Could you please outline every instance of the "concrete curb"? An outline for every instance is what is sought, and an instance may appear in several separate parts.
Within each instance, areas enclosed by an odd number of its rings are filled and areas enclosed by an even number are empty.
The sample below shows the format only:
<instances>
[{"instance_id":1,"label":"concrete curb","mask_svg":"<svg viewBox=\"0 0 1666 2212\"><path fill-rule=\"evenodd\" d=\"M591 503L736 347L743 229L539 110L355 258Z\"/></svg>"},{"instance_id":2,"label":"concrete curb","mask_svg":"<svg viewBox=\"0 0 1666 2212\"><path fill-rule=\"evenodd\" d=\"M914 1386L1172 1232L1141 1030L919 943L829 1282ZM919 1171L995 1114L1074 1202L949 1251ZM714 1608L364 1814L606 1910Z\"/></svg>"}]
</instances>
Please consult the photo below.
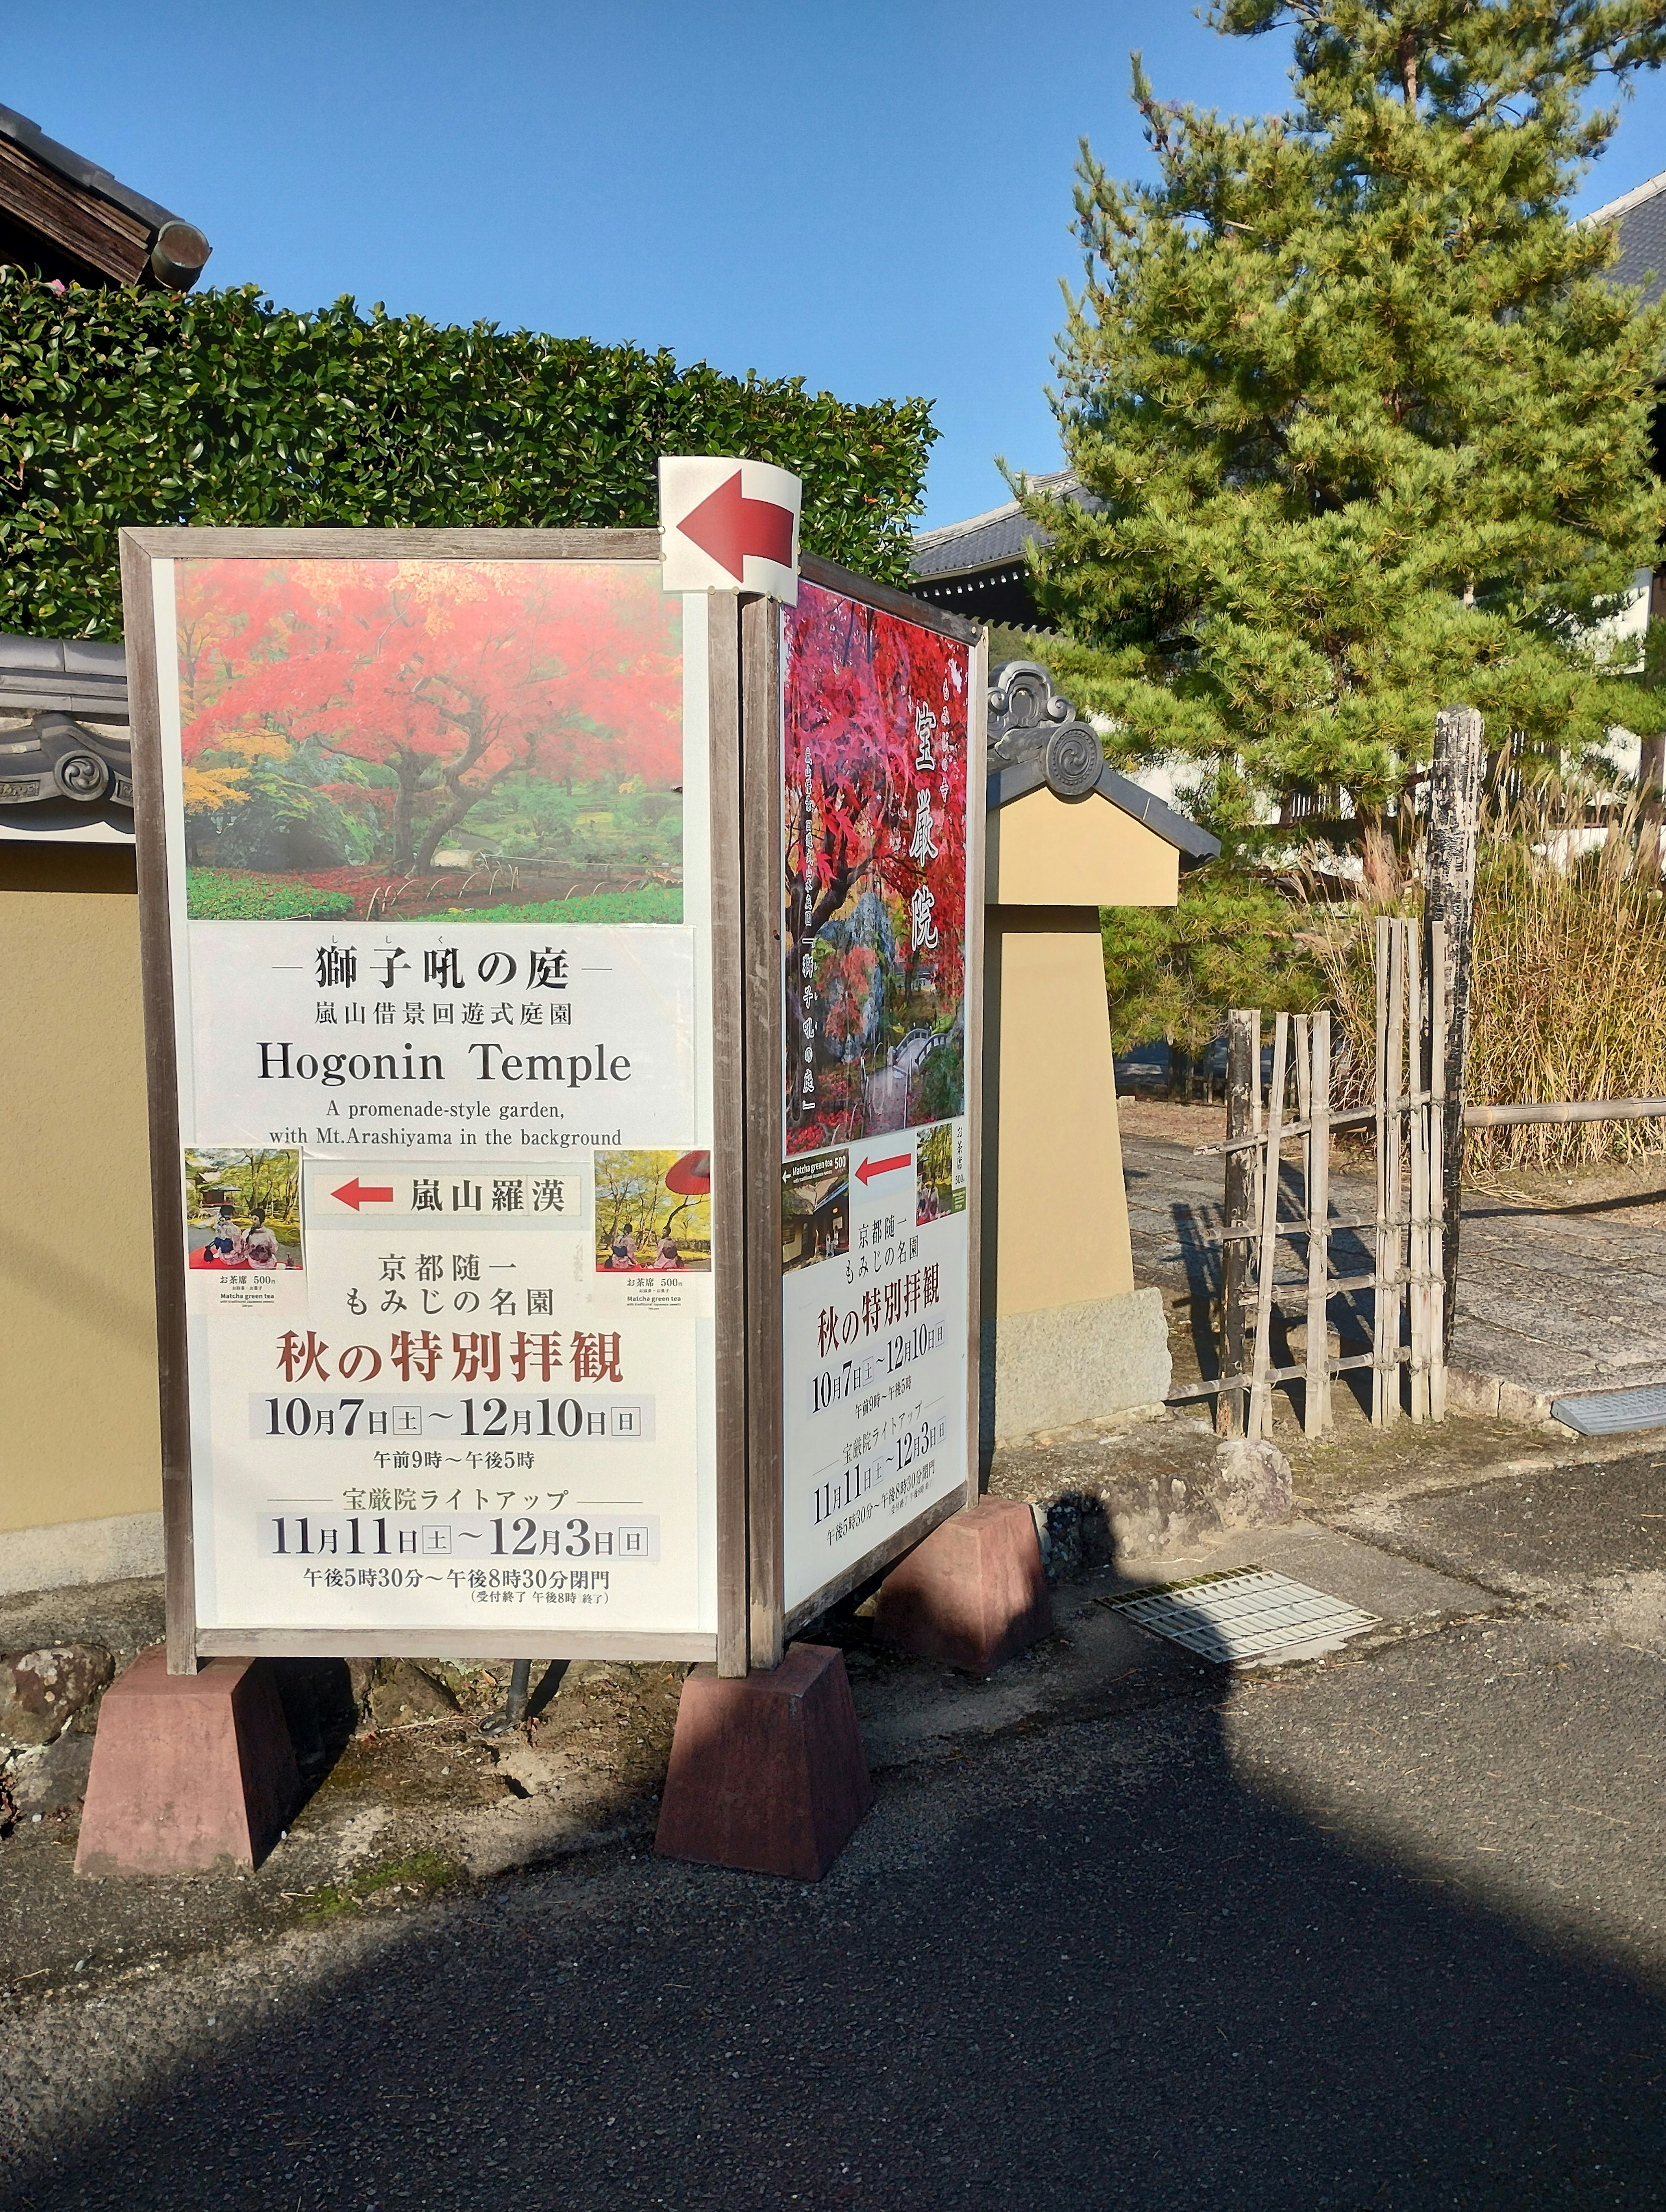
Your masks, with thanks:
<instances>
[{"instance_id":1,"label":"concrete curb","mask_svg":"<svg viewBox=\"0 0 1666 2212\"><path fill-rule=\"evenodd\" d=\"M1578 1432L1552 1418L1553 1400L1566 1394L1560 1388L1539 1392L1505 1378L1453 1364L1447 1367L1447 1400L1449 1410L1471 1413L1524 1427L1548 1430L1560 1437L1573 1437Z\"/></svg>"}]
</instances>

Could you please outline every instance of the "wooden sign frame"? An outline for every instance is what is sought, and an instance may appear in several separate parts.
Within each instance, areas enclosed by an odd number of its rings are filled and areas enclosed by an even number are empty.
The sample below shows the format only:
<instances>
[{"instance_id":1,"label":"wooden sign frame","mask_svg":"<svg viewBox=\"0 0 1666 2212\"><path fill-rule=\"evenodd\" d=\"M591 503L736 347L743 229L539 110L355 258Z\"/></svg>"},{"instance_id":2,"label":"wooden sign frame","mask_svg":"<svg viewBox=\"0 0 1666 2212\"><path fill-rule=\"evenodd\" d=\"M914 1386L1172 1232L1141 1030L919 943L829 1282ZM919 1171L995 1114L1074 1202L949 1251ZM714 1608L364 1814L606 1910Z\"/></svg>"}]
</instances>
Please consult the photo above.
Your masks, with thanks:
<instances>
[{"instance_id":1,"label":"wooden sign frame","mask_svg":"<svg viewBox=\"0 0 1666 2212\"><path fill-rule=\"evenodd\" d=\"M779 604L727 591L707 595L704 632L709 742L713 1279L715 1344L716 1634L464 1626L223 1630L199 1625L197 1618L186 1276L175 1004L176 946L171 919L153 575L155 562L209 559L660 562L659 531L422 531L198 529L124 531L121 550L131 708L159 1352L168 1672L186 1674L218 1656L447 1656L464 1648L482 1657L708 1660L730 1677L779 1664L787 1638L848 1590L873 1577L977 1494L984 781L982 771L987 665L982 631L963 619L812 557L800 563L806 579L969 647L964 1069L970 1241L965 1475L958 1486L789 1612L784 1604L781 1421L781 752Z\"/></svg>"}]
</instances>

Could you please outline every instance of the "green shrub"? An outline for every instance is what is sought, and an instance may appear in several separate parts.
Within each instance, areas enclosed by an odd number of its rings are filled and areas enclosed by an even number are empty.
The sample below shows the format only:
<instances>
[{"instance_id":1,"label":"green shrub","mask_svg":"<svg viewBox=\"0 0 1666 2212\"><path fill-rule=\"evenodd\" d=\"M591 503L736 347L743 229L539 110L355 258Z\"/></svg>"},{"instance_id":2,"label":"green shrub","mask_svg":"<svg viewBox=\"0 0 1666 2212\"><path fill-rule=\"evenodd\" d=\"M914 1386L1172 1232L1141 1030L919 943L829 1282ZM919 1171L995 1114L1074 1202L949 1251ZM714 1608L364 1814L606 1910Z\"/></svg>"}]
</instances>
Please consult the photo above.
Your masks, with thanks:
<instances>
[{"instance_id":1,"label":"green shrub","mask_svg":"<svg viewBox=\"0 0 1666 2212\"><path fill-rule=\"evenodd\" d=\"M352 916L353 900L344 893L318 889L301 878L217 869L187 869L186 875L187 914L194 920L319 919Z\"/></svg>"},{"instance_id":2,"label":"green shrub","mask_svg":"<svg viewBox=\"0 0 1666 2212\"><path fill-rule=\"evenodd\" d=\"M117 532L122 526L652 526L658 521L655 463L660 453L730 453L775 462L804 478L803 547L885 581L908 583L909 538L934 432L923 399L856 405L806 390L801 379L730 378L700 362L682 369L670 353L476 325L450 327L358 308L350 297L311 314L277 308L253 287L192 294L50 287L10 269L0 282L0 629L56 636L121 635Z\"/></svg>"},{"instance_id":3,"label":"green shrub","mask_svg":"<svg viewBox=\"0 0 1666 2212\"><path fill-rule=\"evenodd\" d=\"M964 1061L961 1035L957 1030L933 1046L922 1063L920 1079L920 1112L932 1118L952 1118L965 1111Z\"/></svg>"},{"instance_id":4,"label":"green shrub","mask_svg":"<svg viewBox=\"0 0 1666 2212\"><path fill-rule=\"evenodd\" d=\"M651 885L630 891L599 893L515 907L453 910L414 917L419 921L489 921L496 923L616 924L650 924L680 923L684 917L681 887Z\"/></svg>"},{"instance_id":5,"label":"green shrub","mask_svg":"<svg viewBox=\"0 0 1666 2212\"><path fill-rule=\"evenodd\" d=\"M1298 933L1310 924L1311 913L1256 878L1218 860L1195 870L1182 878L1177 905L1172 908L1125 907L1102 911L1101 929L1114 1048L1119 1051L1163 1038L1189 1055L1197 1056L1224 1030L1226 1012L1234 1006L1258 1006L1266 1011L1306 1011L1316 1003L1320 980Z\"/></svg>"}]
</instances>

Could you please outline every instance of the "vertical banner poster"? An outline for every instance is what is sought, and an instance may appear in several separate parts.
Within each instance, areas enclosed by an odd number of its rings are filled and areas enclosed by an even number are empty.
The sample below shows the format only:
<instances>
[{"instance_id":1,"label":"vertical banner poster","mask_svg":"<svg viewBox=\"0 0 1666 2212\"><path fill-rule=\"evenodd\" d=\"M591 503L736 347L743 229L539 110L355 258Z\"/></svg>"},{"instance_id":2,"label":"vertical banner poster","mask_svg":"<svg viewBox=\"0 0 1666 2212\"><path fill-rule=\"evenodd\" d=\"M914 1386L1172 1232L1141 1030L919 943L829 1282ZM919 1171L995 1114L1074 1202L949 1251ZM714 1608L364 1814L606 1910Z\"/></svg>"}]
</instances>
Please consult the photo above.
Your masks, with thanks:
<instances>
[{"instance_id":1,"label":"vertical banner poster","mask_svg":"<svg viewBox=\"0 0 1666 2212\"><path fill-rule=\"evenodd\" d=\"M396 533L325 551L319 534L152 532L129 542L129 633L149 623L155 660L147 805L149 954L165 945L170 968L190 1439L191 1574L198 1650L622 1650L709 1657L716 1626L711 1163L711 930L705 602L665 593L657 558L540 557L436 554Z\"/></svg>"},{"instance_id":2,"label":"vertical banner poster","mask_svg":"<svg viewBox=\"0 0 1666 2212\"><path fill-rule=\"evenodd\" d=\"M970 646L915 622L805 580L795 607L782 612L783 898L782 1419L784 1605L788 1623L806 1618L816 1595L848 1587L967 1482L970 1299L968 947L976 942L968 897Z\"/></svg>"}]
</instances>

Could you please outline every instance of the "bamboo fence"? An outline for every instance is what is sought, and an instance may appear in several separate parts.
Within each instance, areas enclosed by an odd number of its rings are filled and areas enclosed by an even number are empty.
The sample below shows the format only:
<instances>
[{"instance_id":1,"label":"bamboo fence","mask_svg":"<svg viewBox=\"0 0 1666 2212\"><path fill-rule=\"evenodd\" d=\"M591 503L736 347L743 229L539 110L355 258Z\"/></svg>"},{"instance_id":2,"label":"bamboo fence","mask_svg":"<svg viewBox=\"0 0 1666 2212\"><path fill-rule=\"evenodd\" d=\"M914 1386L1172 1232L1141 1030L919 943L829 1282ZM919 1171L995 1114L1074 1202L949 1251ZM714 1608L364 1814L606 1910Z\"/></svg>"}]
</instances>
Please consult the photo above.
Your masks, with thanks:
<instances>
[{"instance_id":1,"label":"bamboo fence","mask_svg":"<svg viewBox=\"0 0 1666 2212\"><path fill-rule=\"evenodd\" d=\"M1372 1105L1339 1112L1331 1108L1331 1015L1275 1016L1270 1082L1262 1098L1261 1012L1234 1009L1228 1024L1228 1128L1226 1156L1220 1377L1200 1395L1217 1395L1219 1425L1226 1434L1270 1436L1274 1387L1301 1381L1304 1433L1320 1437L1334 1427L1333 1382L1344 1372L1371 1371L1372 1424L1385 1427L1406 1413L1414 1423L1444 1419L1446 1405L1444 1224L1446 1031L1444 924L1432 924L1426 959L1414 922L1383 916L1377 924L1376 1056ZM1332 1136L1339 1127L1370 1126L1374 1133L1376 1211L1366 1218L1333 1218L1329 1191ZM1329 1310L1334 1299L1370 1297L1371 1350L1355 1354L1331 1351ZM1293 1292L1301 1292L1306 1341L1300 1363L1275 1365L1272 1342ZM1332 1241L1345 1231L1369 1237L1372 1261L1366 1272L1338 1272ZM1280 1246L1297 1245L1300 1273L1278 1274ZM1300 1146L1293 1189L1286 1173L1286 1149Z\"/></svg>"}]
</instances>

